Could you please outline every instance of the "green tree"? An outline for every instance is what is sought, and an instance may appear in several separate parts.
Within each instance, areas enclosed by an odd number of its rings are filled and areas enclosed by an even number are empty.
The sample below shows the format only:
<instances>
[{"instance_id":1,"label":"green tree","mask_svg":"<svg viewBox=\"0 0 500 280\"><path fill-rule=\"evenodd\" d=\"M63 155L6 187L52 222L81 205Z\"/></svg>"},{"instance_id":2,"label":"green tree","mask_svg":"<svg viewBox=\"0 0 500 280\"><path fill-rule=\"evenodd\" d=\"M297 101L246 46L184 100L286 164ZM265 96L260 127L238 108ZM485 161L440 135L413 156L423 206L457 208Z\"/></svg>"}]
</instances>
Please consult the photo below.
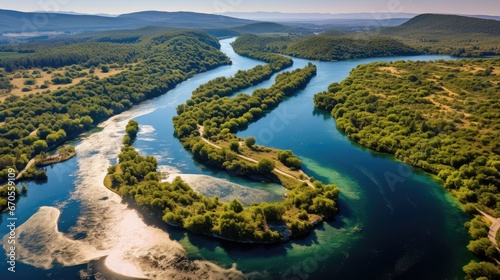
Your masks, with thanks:
<instances>
[{"instance_id":1,"label":"green tree","mask_svg":"<svg viewBox=\"0 0 500 280\"><path fill-rule=\"evenodd\" d=\"M200 234L209 234L211 230L213 223L211 219L210 215L206 214L204 215L197 215L191 216L185 219L184 222L184 227L189 230L195 233Z\"/></svg>"},{"instance_id":2,"label":"green tree","mask_svg":"<svg viewBox=\"0 0 500 280\"><path fill-rule=\"evenodd\" d=\"M248 147L252 148L253 146L254 144L255 146L256 140L254 137L250 136L251 137L247 137L245 140L245 145Z\"/></svg>"},{"instance_id":3,"label":"green tree","mask_svg":"<svg viewBox=\"0 0 500 280\"><path fill-rule=\"evenodd\" d=\"M278 153L278 158L284 165L285 163L287 158L292 157L294 156L292 151L290 150L283 150Z\"/></svg>"},{"instance_id":4,"label":"green tree","mask_svg":"<svg viewBox=\"0 0 500 280\"><path fill-rule=\"evenodd\" d=\"M286 159L285 164L286 166L291 168L292 169L300 169L301 165L302 165L302 161L296 157L290 157Z\"/></svg>"},{"instance_id":5,"label":"green tree","mask_svg":"<svg viewBox=\"0 0 500 280\"><path fill-rule=\"evenodd\" d=\"M484 277L483 279L500 279L500 268L496 265L492 263L488 262L482 262L478 263L475 261L471 261L470 263L463 267L463 269L466 274L465 280L481 279L479 278Z\"/></svg>"},{"instance_id":6,"label":"green tree","mask_svg":"<svg viewBox=\"0 0 500 280\"><path fill-rule=\"evenodd\" d=\"M126 127L125 132L126 130L126 134L123 140L123 144L126 145L132 145L132 144L135 140L139 129L139 125L137 121L133 120L131 120L127 123Z\"/></svg>"},{"instance_id":7,"label":"green tree","mask_svg":"<svg viewBox=\"0 0 500 280\"><path fill-rule=\"evenodd\" d=\"M481 256L486 257L488 248L492 245L489 239L485 237L479 239L470 241L469 245L467 247L470 251L479 256Z\"/></svg>"},{"instance_id":8,"label":"green tree","mask_svg":"<svg viewBox=\"0 0 500 280\"><path fill-rule=\"evenodd\" d=\"M235 152L238 152L239 150L239 142L237 141L231 141L229 144L230 151L231 150Z\"/></svg>"},{"instance_id":9,"label":"green tree","mask_svg":"<svg viewBox=\"0 0 500 280\"><path fill-rule=\"evenodd\" d=\"M275 167L275 164L273 160L267 158L263 158L258 161L257 168L261 173L269 173L273 171Z\"/></svg>"},{"instance_id":10,"label":"green tree","mask_svg":"<svg viewBox=\"0 0 500 280\"><path fill-rule=\"evenodd\" d=\"M41 152L46 150L48 147L47 142L44 140L37 140L32 144L33 152L34 155L41 153Z\"/></svg>"},{"instance_id":11,"label":"green tree","mask_svg":"<svg viewBox=\"0 0 500 280\"><path fill-rule=\"evenodd\" d=\"M230 209L237 213L243 212L244 206L239 200L235 199L234 199L230 202L229 207Z\"/></svg>"}]
</instances>

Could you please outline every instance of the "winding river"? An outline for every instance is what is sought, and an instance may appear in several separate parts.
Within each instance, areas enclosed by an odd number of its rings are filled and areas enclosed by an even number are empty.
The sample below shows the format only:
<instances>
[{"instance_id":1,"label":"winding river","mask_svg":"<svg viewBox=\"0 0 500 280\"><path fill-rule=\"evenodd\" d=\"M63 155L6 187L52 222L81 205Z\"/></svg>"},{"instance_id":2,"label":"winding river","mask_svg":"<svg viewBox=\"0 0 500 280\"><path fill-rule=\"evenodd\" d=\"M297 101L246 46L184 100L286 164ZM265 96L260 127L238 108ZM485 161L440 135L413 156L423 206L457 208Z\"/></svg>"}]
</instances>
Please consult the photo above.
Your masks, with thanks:
<instances>
[{"instance_id":1,"label":"winding river","mask_svg":"<svg viewBox=\"0 0 500 280\"><path fill-rule=\"evenodd\" d=\"M123 279L125 274L131 279L146 278L169 279L193 278L236 279L244 277L254 279L448 279L463 278L462 266L475 257L467 251L468 236L462 224L468 219L453 198L430 176L382 154L372 152L353 143L336 129L334 121L328 113L315 110L312 101L315 93L326 90L330 82L343 80L356 65L378 61L454 59L450 57L426 56L360 59L338 62L316 62L318 74L303 91L287 99L273 111L237 135L244 137L254 135L258 144L284 149L291 149L303 160L306 173L327 183L335 183L341 188L340 213L334 221L322 225L306 238L283 244L259 246L240 245L190 234L182 230L155 224L146 220L101 184L109 164L116 162L126 122L133 117L142 125L135 146L141 153L157 156L162 171L182 176L202 192L227 198L238 197L248 204L260 200L280 200L285 190L278 185L255 182L209 169L193 161L191 156L173 136L172 120L176 106L185 102L196 87L216 77L233 75L237 70L251 68L263 62L236 55L229 44L235 39L221 40L222 49L234 63L195 76L164 95L146 102L101 124L99 129L75 141L78 155L69 161L48 167L49 180L43 184L27 183L28 194L17 202L16 218L18 240L16 273L8 272L6 261L0 264L0 279ZM8 234L8 216L3 212L0 221L0 237ZM294 58L294 68L305 66L310 61ZM269 87L271 80L261 83L258 87ZM255 87L242 92L250 93Z\"/></svg>"}]
</instances>

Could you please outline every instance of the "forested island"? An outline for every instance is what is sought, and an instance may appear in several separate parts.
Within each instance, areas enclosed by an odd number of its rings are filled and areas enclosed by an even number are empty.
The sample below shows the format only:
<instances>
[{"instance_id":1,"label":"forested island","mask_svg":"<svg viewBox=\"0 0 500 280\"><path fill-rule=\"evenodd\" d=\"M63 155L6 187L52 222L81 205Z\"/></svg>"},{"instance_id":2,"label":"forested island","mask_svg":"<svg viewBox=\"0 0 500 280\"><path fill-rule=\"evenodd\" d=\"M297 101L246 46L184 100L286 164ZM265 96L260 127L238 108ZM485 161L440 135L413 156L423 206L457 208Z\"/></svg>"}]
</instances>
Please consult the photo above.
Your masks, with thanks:
<instances>
[{"instance_id":1,"label":"forested island","mask_svg":"<svg viewBox=\"0 0 500 280\"><path fill-rule=\"evenodd\" d=\"M333 185L326 185L307 177L300 169L301 161L290 151L281 151L255 145L255 138L239 139L234 133L256 120L275 107L287 96L292 95L304 87L316 73L316 67L312 64L300 69L278 75L272 88L255 90L252 95L240 94L231 98L231 94L239 90L267 79L274 73L291 65L292 61L279 55L267 55L260 53L248 53L247 55L267 61L267 65L255 67L246 71L240 71L232 78L217 78L199 87L194 91L191 99L177 108L178 116L174 117L175 132L186 149L192 152L197 160L212 167L222 169L239 176L256 177L279 182L289 190L283 202L253 204L247 208L237 200L227 203L221 203L217 198L209 198L196 193L179 178L170 183L159 183L155 158L141 156L130 145L135 137L137 124L131 121L127 126L124 147L119 157L119 164L111 168L105 184L125 198L129 198L149 212L162 215L165 222L185 228L195 233L241 242L261 243L282 242L308 233L315 224L332 217L338 211L337 204L338 188ZM138 167L134 166L132 162L148 162ZM143 189L152 184L151 193ZM163 193L154 194L155 189L160 189Z\"/></svg>"},{"instance_id":2,"label":"forested island","mask_svg":"<svg viewBox=\"0 0 500 280\"><path fill-rule=\"evenodd\" d=\"M105 185L122 196L125 200L137 205L143 210L157 217L161 217L168 224L184 228L194 233L244 243L271 243L287 241L295 237L301 236L307 233L318 223L324 219L332 217L337 212L336 203L338 188L332 185L325 185L316 180L313 184L299 184L290 189L286 198L282 202L268 203L255 203L247 207L235 198L229 203L220 202L218 197L211 198L193 191L190 186L177 177L173 182L160 182L160 175L157 171L157 162L154 157L140 155L132 145L138 130L138 123L132 119L127 125L122 149L118 157L120 163L109 168L105 181ZM259 162L254 168L264 175L273 172Z\"/></svg>"},{"instance_id":3,"label":"forested island","mask_svg":"<svg viewBox=\"0 0 500 280\"><path fill-rule=\"evenodd\" d=\"M466 211L473 215L473 220L465 225L472 238L468 248L484 261L479 264L472 262L464 267L464 271L473 279L480 277L499 278L500 271L494 263L500 258L497 246L488 240L489 222L478 213L477 209L496 217L500 216L500 129L500 59L490 59L426 62L401 61L393 63L374 63L360 66L353 70L348 78L339 83L330 84L327 92L317 94L314 98L315 107L330 111L336 122L338 128L354 141L373 150L392 154L398 159L436 175L442 180L444 186L463 204Z\"/></svg>"}]
</instances>

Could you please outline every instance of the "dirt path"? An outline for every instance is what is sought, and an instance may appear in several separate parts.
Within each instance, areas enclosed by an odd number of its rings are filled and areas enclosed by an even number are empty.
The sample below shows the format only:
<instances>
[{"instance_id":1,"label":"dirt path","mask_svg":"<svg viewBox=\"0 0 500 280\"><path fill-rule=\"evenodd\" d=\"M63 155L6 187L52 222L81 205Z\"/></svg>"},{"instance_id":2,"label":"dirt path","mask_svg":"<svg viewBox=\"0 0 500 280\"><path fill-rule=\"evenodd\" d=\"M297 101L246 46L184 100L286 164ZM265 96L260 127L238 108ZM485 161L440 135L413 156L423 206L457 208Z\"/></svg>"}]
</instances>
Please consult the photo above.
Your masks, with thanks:
<instances>
[{"instance_id":1,"label":"dirt path","mask_svg":"<svg viewBox=\"0 0 500 280\"><path fill-rule=\"evenodd\" d=\"M459 95L454 92L443 86L442 87L442 88L444 91L448 93L452 96L456 96Z\"/></svg>"},{"instance_id":2,"label":"dirt path","mask_svg":"<svg viewBox=\"0 0 500 280\"><path fill-rule=\"evenodd\" d=\"M75 156L76 154L77 153L72 153L66 156L63 156L59 154L48 156L45 159L39 166L47 166L47 165L59 163L67 160ZM21 179L23 175L26 171L28 169L33 165L35 165L35 157L28 162L28 163L24 169L20 172L18 174L16 177L16 181L17 180Z\"/></svg>"},{"instance_id":3,"label":"dirt path","mask_svg":"<svg viewBox=\"0 0 500 280\"><path fill-rule=\"evenodd\" d=\"M35 164L35 159L31 159L26 166L22 171L18 173L17 177L16 175L16 180L19 180L26 171L29 168L33 165Z\"/></svg>"},{"instance_id":4,"label":"dirt path","mask_svg":"<svg viewBox=\"0 0 500 280\"><path fill-rule=\"evenodd\" d=\"M299 181L305 183L309 186L313 188L314 188L314 186L311 182L307 180L303 180L299 179L292 175L287 173L280 169L276 168L275 167L273 171L279 174ZM211 142L207 139L203 137L204 130L203 126L199 126L199 130L200 136L204 142L218 149L222 149L223 148ZM254 159L238 154L237 155L238 157L247 161L257 164L259 162Z\"/></svg>"},{"instance_id":5,"label":"dirt path","mask_svg":"<svg viewBox=\"0 0 500 280\"><path fill-rule=\"evenodd\" d=\"M495 238L498 231L500 227L500 218L495 218L478 209L478 211L490 221L492 222L488 235L489 240L498 248L498 245Z\"/></svg>"}]
</instances>

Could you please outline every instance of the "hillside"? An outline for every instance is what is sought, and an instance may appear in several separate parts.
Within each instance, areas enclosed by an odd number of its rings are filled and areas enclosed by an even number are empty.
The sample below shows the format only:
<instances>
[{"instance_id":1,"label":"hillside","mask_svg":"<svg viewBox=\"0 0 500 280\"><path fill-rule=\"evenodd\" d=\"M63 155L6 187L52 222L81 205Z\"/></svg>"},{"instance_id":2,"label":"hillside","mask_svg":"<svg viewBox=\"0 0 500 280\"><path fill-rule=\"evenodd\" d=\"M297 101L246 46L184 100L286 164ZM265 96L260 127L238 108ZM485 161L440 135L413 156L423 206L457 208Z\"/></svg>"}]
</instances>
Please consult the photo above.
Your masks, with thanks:
<instances>
[{"instance_id":1,"label":"hillside","mask_svg":"<svg viewBox=\"0 0 500 280\"><path fill-rule=\"evenodd\" d=\"M280 24L269 22L260 22L236 27L231 29L239 32L243 34L248 33L307 33L311 33L307 29L301 28L297 28Z\"/></svg>"},{"instance_id":2,"label":"hillside","mask_svg":"<svg viewBox=\"0 0 500 280\"><path fill-rule=\"evenodd\" d=\"M457 34L477 34L500 35L500 21L489 19L483 19L461 16L453 15L423 14L415 17L397 27L391 27L381 30L381 35L400 36L412 34L437 34L444 33L448 35Z\"/></svg>"},{"instance_id":3,"label":"hillside","mask_svg":"<svg viewBox=\"0 0 500 280\"><path fill-rule=\"evenodd\" d=\"M255 21L243 19L234 18L226 16L191 12L171 12L149 11L126 14L118 16L118 19L133 20L137 20L150 25L154 25L183 28L199 28L203 29L212 28L231 28L248 24L255 23Z\"/></svg>"},{"instance_id":4,"label":"hillside","mask_svg":"<svg viewBox=\"0 0 500 280\"><path fill-rule=\"evenodd\" d=\"M0 33L38 32L49 31L82 31L97 30L112 29L120 27L121 29L126 28L139 27L142 22L137 20L88 15L76 15L49 13L30 13L7 10L0 10ZM35 24L35 20L40 21L40 19L46 19L46 24Z\"/></svg>"},{"instance_id":5,"label":"hillside","mask_svg":"<svg viewBox=\"0 0 500 280\"><path fill-rule=\"evenodd\" d=\"M348 33L338 30L334 29L330 29L330 30L325 31L319 34L319 35L327 37L342 37L347 35Z\"/></svg>"},{"instance_id":6,"label":"hillside","mask_svg":"<svg viewBox=\"0 0 500 280\"><path fill-rule=\"evenodd\" d=\"M120 29L135 28L148 25L164 26L176 28L230 28L255 23L255 21L240 19L217 15L187 12L141 12L121 15L117 17L110 17L90 15L81 15L50 13L35 13L20 12L8 10L0 10L0 33L18 33L23 32L27 33L52 31L61 32L77 32L101 30ZM40 25L35 24L42 19L47 19L46 24Z\"/></svg>"},{"instance_id":7,"label":"hillside","mask_svg":"<svg viewBox=\"0 0 500 280\"><path fill-rule=\"evenodd\" d=\"M473 57L500 54L500 21L489 19L483 19L452 15L424 14L416 17L399 26L381 29L365 34L370 37L378 37L382 36L394 38L426 53L443 54L464 57Z\"/></svg>"}]
</instances>

